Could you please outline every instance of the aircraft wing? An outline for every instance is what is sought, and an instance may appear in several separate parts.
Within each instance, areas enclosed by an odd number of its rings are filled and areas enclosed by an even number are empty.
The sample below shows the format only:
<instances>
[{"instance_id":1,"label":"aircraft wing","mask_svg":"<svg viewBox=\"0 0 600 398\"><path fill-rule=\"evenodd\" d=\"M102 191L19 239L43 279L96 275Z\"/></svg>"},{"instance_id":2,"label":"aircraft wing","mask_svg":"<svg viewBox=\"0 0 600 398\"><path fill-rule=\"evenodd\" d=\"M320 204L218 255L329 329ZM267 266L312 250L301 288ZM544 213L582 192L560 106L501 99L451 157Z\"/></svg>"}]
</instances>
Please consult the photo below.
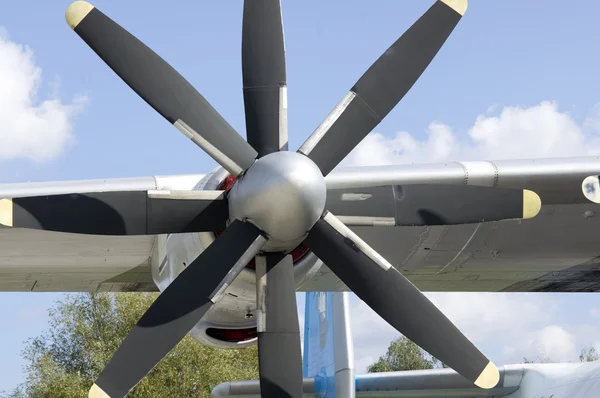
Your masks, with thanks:
<instances>
[{"instance_id":1,"label":"aircraft wing","mask_svg":"<svg viewBox=\"0 0 600 398\"><path fill-rule=\"evenodd\" d=\"M451 369L440 369L396 372L374 373L356 376L356 388L355 397L360 398L384 397L389 398L429 397L433 398L444 397L458 397L462 398L473 397L479 398L488 397L498 398L508 396L519 389L525 372L524 366L518 365L499 367L501 376L497 387L487 390L476 387ZM260 398L260 390L258 381L224 382L214 388L211 394L212 398L222 397L237 398ZM318 396L315 390L316 385L326 381L313 378L304 378L304 397Z\"/></svg>"},{"instance_id":2,"label":"aircraft wing","mask_svg":"<svg viewBox=\"0 0 600 398\"><path fill-rule=\"evenodd\" d=\"M463 162L429 164L382 166L341 169L328 176L328 207L333 214L356 225L352 227L355 232L410 279L420 289L426 291L554 291L600 291L600 248L596 238L600 225L599 205L586 197L582 185L586 177L600 174L600 157L595 157ZM542 207L538 215L531 219L454 225L398 226L404 220L414 221L414 214L403 214L401 207L401 195L417 191L431 204L442 207L456 189L478 189L479 186L497 188L485 192L498 192L506 188L533 190L541 197ZM324 265L299 289L303 291L346 291L346 286ZM586 191L591 198L600 189L592 184ZM449 184L444 187L431 184ZM446 217L451 221L454 215Z\"/></svg>"},{"instance_id":3,"label":"aircraft wing","mask_svg":"<svg viewBox=\"0 0 600 398\"><path fill-rule=\"evenodd\" d=\"M600 222L597 205L583 195L582 182L586 177L600 174L600 157L582 157L578 158L516 160L343 168L328 175L328 208L335 214L357 224L353 230L404 273L419 289L427 291L600 291L600 272L600 249L595 238ZM156 236L89 236L13 228L0 228L0 291L155 291L149 268ZM398 192L414 186L423 192L434 187L433 196L443 198L448 191L431 184L448 184L458 188L483 186L499 188L520 188L535 191L542 199L542 210L534 219L457 225L417 226L393 226L404 220L395 213ZM190 190L199 182L203 175L174 176L39 183L0 184L0 198L108 191L140 191L160 189ZM299 291L339 291L348 289L324 265L299 287Z\"/></svg>"},{"instance_id":4,"label":"aircraft wing","mask_svg":"<svg viewBox=\"0 0 600 398\"><path fill-rule=\"evenodd\" d=\"M94 236L0 227L0 291L57 291L61 292L104 291L158 291L152 280L149 266L156 236ZM34 183L0 184L0 198L6 198L60 194L119 191L140 191L164 189L181 190L191 190L201 179L202 175L174 176Z\"/></svg>"}]
</instances>

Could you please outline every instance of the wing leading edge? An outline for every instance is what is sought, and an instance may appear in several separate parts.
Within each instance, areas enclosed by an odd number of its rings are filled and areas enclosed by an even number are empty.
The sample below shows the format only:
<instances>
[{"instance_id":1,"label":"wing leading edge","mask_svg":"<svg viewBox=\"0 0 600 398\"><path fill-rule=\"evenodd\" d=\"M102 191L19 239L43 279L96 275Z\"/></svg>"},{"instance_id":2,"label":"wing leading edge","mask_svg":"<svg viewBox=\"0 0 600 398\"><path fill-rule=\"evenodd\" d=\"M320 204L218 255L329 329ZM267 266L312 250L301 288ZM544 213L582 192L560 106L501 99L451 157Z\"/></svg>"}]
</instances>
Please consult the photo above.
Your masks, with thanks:
<instances>
[{"instance_id":1,"label":"wing leading edge","mask_svg":"<svg viewBox=\"0 0 600 398\"><path fill-rule=\"evenodd\" d=\"M151 277L150 264L156 243L156 236L104 236L82 235L17 228L8 228L0 227L0 291L36 291L75 292L98 291L158 291ZM182 175L176 176L111 179L34 183L0 184L0 199L9 198L99 192L141 191L152 190L191 190L202 179L203 175Z\"/></svg>"},{"instance_id":2,"label":"wing leading edge","mask_svg":"<svg viewBox=\"0 0 600 398\"><path fill-rule=\"evenodd\" d=\"M597 266L595 259L600 257L596 242L591 242L592 231L600 227L600 218L589 216L597 210L597 204L587 199L582 190L582 183L586 177L600 174L600 157L595 157L516 160L409 165L358 167L335 170L327 177L328 191L352 195L363 191L384 192L370 201L390 205L386 201L397 188L409 184L417 186L431 184L475 185L532 190L542 198L541 213L531 220L493 223L420 227L381 227L390 223L380 223L375 226L361 224L352 227L355 232L397 266L420 288L432 291L535 291L551 289L558 291L578 291L581 287L575 283L587 270ZM22 229L0 228L0 291L106 291L156 290L151 278L149 266L156 236L86 236ZM11 198L79 193L158 190L192 190L204 175L181 175L177 176L9 184L0 184L0 198ZM303 291L334 291L347 289L323 266L312 278L299 288ZM359 206L350 207L353 213L346 216L368 216L371 209L365 201ZM519 269L510 266L515 260L502 260L502 256L511 257L513 249L528 261L519 260ZM332 203L331 212L343 216L348 203ZM521 247L519 243L523 234L527 235L528 247ZM447 241L450 237L457 250L448 250ZM485 249L481 243L493 244L497 241L496 248ZM495 272L496 267L502 266L502 272ZM436 247L445 249L438 253Z\"/></svg>"}]
</instances>

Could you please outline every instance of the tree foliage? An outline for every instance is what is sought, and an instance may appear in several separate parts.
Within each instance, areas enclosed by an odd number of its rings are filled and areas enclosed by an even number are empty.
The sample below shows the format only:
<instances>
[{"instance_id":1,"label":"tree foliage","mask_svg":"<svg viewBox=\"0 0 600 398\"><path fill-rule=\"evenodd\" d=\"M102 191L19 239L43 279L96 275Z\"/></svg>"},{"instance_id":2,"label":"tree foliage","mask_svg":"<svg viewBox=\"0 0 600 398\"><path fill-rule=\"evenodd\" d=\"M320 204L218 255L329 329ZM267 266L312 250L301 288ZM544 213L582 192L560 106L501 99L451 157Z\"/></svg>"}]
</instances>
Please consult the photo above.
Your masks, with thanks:
<instances>
[{"instance_id":1,"label":"tree foliage","mask_svg":"<svg viewBox=\"0 0 600 398\"><path fill-rule=\"evenodd\" d=\"M391 342L385 355L381 356L376 362L370 365L366 370L371 373L395 371L416 370L433 369L447 366L434 357L430 355L406 337L401 336ZM600 355L594 347L582 350L579 358L581 362L592 362L600 359ZM551 363L556 362L546 355L544 355L532 360L525 357L523 359L523 363Z\"/></svg>"},{"instance_id":2,"label":"tree foliage","mask_svg":"<svg viewBox=\"0 0 600 398\"><path fill-rule=\"evenodd\" d=\"M594 347L590 347L581 351L579 358L580 362L592 362L600 359L600 356ZM546 355L541 356L533 360L529 360L528 358L524 357L523 359L523 363L554 363L558 362Z\"/></svg>"},{"instance_id":3,"label":"tree foliage","mask_svg":"<svg viewBox=\"0 0 600 398\"><path fill-rule=\"evenodd\" d=\"M438 368L443 366L440 361L430 355L406 337L400 336L392 341L389 346L385 355L381 356L378 361L369 366L366 370L370 373L396 371L429 369Z\"/></svg>"},{"instance_id":4,"label":"tree foliage","mask_svg":"<svg viewBox=\"0 0 600 398\"><path fill-rule=\"evenodd\" d=\"M59 301L50 311L50 328L40 336L27 341L23 353L26 363L26 381L5 397L16 398L62 398L87 397L89 389L103 368L137 321L156 298L157 293L82 293L67 296L63 301ZM256 346L239 350L218 350L205 346L186 336L130 393L127 397L194 397L209 398L211 389L221 382L240 380L254 380L258 378L258 359Z\"/></svg>"},{"instance_id":5,"label":"tree foliage","mask_svg":"<svg viewBox=\"0 0 600 398\"><path fill-rule=\"evenodd\" d=\"M582 351L579 358L581 362L591 362L596 361L600 359L600 356L597 351L595 347L590 347L592 348L582 350Z\"/></svg>"}]
</instances>

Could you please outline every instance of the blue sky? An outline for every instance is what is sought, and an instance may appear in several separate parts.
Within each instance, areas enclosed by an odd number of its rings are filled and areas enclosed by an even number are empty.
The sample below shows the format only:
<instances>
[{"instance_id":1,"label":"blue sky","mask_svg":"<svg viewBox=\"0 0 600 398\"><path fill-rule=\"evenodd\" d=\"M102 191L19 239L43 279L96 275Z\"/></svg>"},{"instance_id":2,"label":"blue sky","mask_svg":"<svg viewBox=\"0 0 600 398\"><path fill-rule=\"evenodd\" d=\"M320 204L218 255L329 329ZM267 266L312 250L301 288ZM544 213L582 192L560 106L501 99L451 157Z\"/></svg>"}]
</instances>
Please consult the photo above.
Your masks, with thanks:
<instances>
[{"instance_id":1,"label":"blue sky","mask_svg":"<svg viewBox=\"0 0 600 398\"><path fill-rule=\"evenodd\" d=\"M498 134L508 140L525 138L534 143L554 140L555 145L528 146L531 156L559 156L583 153L592 144L597 113L600 57L596 51L600 28L596 21L600 6L597 1L519 0L472 0L467 14L436 59L402 102L377 128L373 140L366 143L384 151L386 159L392 162L431 160L432 139L450 137L452 152L435 152L436 156L477 156L496 158L522 155L493 140L477 140L477 116L500 118ZM37 160L45 145L30 144L33 150L15 158L0 152L0 182L40 181L194 173L206 172L216 165L213 161L136 96L67 26L63 17L69 1L3 2L0 21L11 42L30 47L43 78L36 94L35 102L57 97L65 107L75 103L76 112L68 116L70 143L43 163ZM389 0L357 1L283 0L288 79L290 148L296 149L376 58L432 4L432 0L406 1ZM132 32L179 70L243 136L245 130L241 84L240 55L242 1L181 1L150 4L137 0L122 2L98 1L94 5ZM526 295L483 299L499 300L505 313L504 324L526 316L529 321L519 323L525 333L559 333L553 325L574 336L576 346L595 343L592 327L599 326L597 295L534 297ZM0 309L5 325L0 336L0 391L14 387L21 377L19 354L23 340L40 332L46 325L45 310L60 294L1 293ZM483 349L500 362L520 356L488 336L496 334L485 332L479 341ZM359 330L355 333L364 364L384 352ZM0 136L0 148L19 132L0 111ZM508 132L501 129L515 126L502 110L516 109L519 127ZM562 139L581 135L581 145L565 148ZM360 320L378 323L354 300ZM470 295L453 296L458 308L474 301ZM57 136L39 130L36 136L42 143ZM552 307L551 318L536 318L537 311ZM354 159L359 163L369 163L364 150ZM398 150L385 153L386 145ZM407 135L415 145L406 145ZM382 335L391 336L382 325ZM73 99L86 97L85 104ZM526 122L532 114L535 124ZM0 75L0 84L9 77ZM542 101L556 101L544 106Z\"/></svg>"}]
</instances>

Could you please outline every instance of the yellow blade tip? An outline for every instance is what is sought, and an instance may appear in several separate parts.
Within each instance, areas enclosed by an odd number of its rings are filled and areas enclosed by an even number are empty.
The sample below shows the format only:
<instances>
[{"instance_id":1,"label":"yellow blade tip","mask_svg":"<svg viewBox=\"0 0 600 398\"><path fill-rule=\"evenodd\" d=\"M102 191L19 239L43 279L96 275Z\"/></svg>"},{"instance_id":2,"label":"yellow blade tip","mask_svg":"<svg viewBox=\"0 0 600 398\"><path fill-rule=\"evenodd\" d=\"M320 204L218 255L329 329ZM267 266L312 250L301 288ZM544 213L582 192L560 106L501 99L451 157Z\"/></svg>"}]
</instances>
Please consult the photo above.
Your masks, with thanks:
<instances>
[{"instance_id":1,"label":"yellow blade tip","mask_svg":"<svg viewBox=\"0 0 600 398\"><path fill-rule=\"evenodd\" d=\"M103 391L98 385L94 384L90 390L89 393L88 398L110 398L110 396Z\"/></svg>"},{"instance_id":2,"label":"yellow blade tip","mask_svg":"<svg viewBox=\"0 0 600 398\"><path fill-rule=\"evenodd\" d=\"M75 1L68 7L65 14L66 20L69 26L74 30L79 24L92 10L95 7L89 3L85 1Z\"/></svg>"},{"instance_id":3,"label":"yellow blade tip","mask_svg":"<svg viewBox=\"0 0 600 398\"><path fill-rule=\"evenodd\" d=\"M582 190L585 197L589 200L594 203L600 203L600 180L598 176L589 176L584 179L582 186Z\"/></svg>"},{"instance_id":4,"label":"yellow blade tip","mask_svg":"<svg viewBox=\"0 0 600 398\"><path fill-rule=\"evenodd\" d=\"M536 216L540 212L542 204L539 196L535 192L527 190L523 190L523 219L530 219Z\"/></svg>"},{"instance_id":5,"label":"yellow blade tip","mask_svg":"<svg viewBox=\"0 0 600 398\"><path fill-rule=\"evenodd\" d=\"M450 7L462 16L464 15L467 9L468 5L468 0L439 0L443 3L444 3Z\"/></svg>"},{"instance_id":6,"label":"yellow blade tip","mask_svg":"<svg viewBox=\"0 0 600 398\"><path fill-rule=\"evenodd\" d=\"M9 227L13 227L13 203L11 199L0 199L0 224Z\"/></svg>"},{"instance_id":7,"label":"yellow blade tip","mask_svg":"<svg viewBox=\"0 0 600 398\"><path fill-rule=\"evenodd\" d=\"M474 384L479 387L485 389L490 389L494 387L498 384L500 377L499 371L491 361L490 361L481 373L477 379Z\"/></svg>"}]
</instances>

